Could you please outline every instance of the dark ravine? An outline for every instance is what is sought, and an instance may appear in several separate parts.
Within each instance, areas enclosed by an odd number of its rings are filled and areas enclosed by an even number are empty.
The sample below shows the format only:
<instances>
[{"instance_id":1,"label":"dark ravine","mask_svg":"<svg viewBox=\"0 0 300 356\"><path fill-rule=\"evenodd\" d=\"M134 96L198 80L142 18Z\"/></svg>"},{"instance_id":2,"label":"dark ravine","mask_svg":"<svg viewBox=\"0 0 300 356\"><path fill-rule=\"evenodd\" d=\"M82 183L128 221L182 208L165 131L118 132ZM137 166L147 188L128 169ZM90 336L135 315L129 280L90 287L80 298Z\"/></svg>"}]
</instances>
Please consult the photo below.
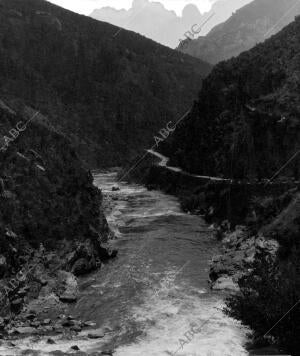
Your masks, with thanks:
<instances>
[{"instance_id":1,"label":"dark ravine","mask_svg":"<svg viewBox=\"0 0 300 356\"><path fill-rule=\"evenodd\" d=\"M42 355L61 349L58 354L70 353L125 356L134 355L160 356L182 348L180 339L196 323L202 335L193 343L184 343L186 353L210 351L232 356L247 356L247 330L253 330L252 348L268 347L298 356L300 327L299 322L300 284L300 185L299 117L300 113L300 17L268 41L229 61L219 63L203 81L211 69L210 65L181 53L170 50L136 34L123 30L116 35L117 28L65 10L43 0L0 0L0 340L0 353L7 348L13 354L36 350ZM132 170L133 180L146 186L119 181L114 170L93 175L83 167L106 167L118 164L124 167L139 150L148 146L156 132L163 133L162 124L176 121L170 140L162 143L158 152L151 151L136 170ZM203 86L190 111L178 121L177 117L191 105L194 94ZM105 202L99 186L109 198ZM227 298L224 312L224 290Z\"/></svg>"}]
</instances>

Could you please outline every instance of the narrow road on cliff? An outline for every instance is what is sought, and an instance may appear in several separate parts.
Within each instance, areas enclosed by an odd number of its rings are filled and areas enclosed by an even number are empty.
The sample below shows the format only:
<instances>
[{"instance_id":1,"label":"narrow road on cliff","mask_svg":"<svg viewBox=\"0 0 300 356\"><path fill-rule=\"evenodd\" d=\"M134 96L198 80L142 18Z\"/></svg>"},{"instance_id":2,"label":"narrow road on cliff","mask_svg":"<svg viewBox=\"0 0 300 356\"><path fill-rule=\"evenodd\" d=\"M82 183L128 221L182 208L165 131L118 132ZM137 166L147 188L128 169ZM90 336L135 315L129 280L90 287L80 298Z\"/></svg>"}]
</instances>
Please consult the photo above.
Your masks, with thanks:
<instances>
[{"instance_id":1,"label":"narrow road on cliff","mask_svg":"<svg viewBox=\"0 0 300 356\"><path fill-rule=\"evenodd\" d=\"M171 171L172 171L191 177L202 179L204 179L217 182L233 182L231 181L233 180L224 178L209 176L197 175L189 173L185 171L178 167L176 167L168 166L169 158L151 149L150 149L146 151L154 156L162 160L157 164L161 167L163 167Z\"/></svg>"}]
</instances>

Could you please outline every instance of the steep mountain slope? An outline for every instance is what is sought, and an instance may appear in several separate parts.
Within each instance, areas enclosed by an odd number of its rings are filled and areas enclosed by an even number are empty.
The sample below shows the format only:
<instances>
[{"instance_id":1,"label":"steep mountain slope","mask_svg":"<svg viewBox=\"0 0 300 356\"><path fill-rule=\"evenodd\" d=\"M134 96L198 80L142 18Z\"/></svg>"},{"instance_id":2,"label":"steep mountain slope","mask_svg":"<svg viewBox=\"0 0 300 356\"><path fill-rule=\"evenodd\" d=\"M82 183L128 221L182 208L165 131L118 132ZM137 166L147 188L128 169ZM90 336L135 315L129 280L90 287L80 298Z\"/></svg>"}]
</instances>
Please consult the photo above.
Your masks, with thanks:
<instances>
[{"instance_id":1,"label":"steep mountain slope","mask_svg":"<svg viewBox=\"0 0 300 356\"><path fill-rule=\"evenodd\" d=\"M103 213L101 192L93 185L93 177L82 166L68 139L52 127L46 118L17 100L4 101L0 99L0 275L0 316L5 315L8 311L18 312L23 304L38 296L40 292L48 282L46 295L51 295L52 289L57 287L59 274L72 278L71 271L77 275L87 272L100 266L101 262L111 256L104 246L109 236L109 229ZM31 266L31 274L35 277L29 281L24 274L27 265ZM17 274L23 276L17 283ZM74 301L77 295L72 295Z\"/></svg>"},{"instance_id":2,"label":"steep mountain slope","mask_svg":"<svg viewBox=\"0 0 300 356\"><path fill-rule=\"evenodd\" d=\"M178 165L188 171L200 174L221 175L238 178L253 177L270 177L299 149L300 133L300 16L295 21L270 39L235 58L218 64L204 81L202 89L190 115L177 130L174 135L174 140L168 153L172 157L173 165ZM299 158L293 161L283 173L299 178Z\"/></svg>"},{"instance_id":3,"label":"steep mountain slope","mask_svg":"<svg viewBox=\"0 0 300 356\"><path fill-rule=\"evenodd\" d=\"M78 15L42 0L0 0L0 93L21 98L38 110L50 116L72 140L73 144L84 159L95 166L121 164L151 143L156 132L167 122L180 116L191 103L201 83L201 79L210 69L209 65L185 55L180 54L143 37L87 17Z\"/></svg>"},{"instance_id":4,"label":"steep mountain slope","mask_svg":"<svg viewBox=\"0 0 300 356\"><path fill-rule=\"evenodd\" d=\"M206 25L204 30L204 34L202 31L200 36L205 35L213 29L213 28L229 19L232 15L233 13L247 4L253 1L254 0L218 0L213 3L210 13L204 14L206 18L210 17L213 13L213 17L210 20Z\"/></svg>"},{"instance_id":5,"label":"steep mountain slope","mask_svg":"<svg viewBox=\"0 0 300 356\"><path fill-rule=\"evenodd\" d=\"M295 16L300 14L300 4L298 0L256 0L237 11L225 22L215 27L209 34L204 37L202 36L195 40L186 42L184 46L180 46L178 50L204 60L210 63L215 64L222 60L225 60L238 55L242 52L248 50L271 36L279 31L285 26L294 20Z\"/></svg>"},{"instance_id":6,"label":"steep mountain slope","mask_svg":"<svg viewBox=\"0 0 300 356\"><path fill-rule=\"evenodd\" d=\"M111 7L106 7L99 9L95 9L90 16L98 20L103 21L134 31L165 45L174 48L178 46L179 40L183 38L185 33L196 23L199 27L208 17L210 19L201 30L201 35L205 35L211 29L218 24L228 19L232 12L250 2L252 0L219 0L214 3L211 10L207 13L201 14L196 5L192 4L186 5L182 12L182 16L177 16L175 12L168 10L159 2L153 2L146 0L134 0L132 6L129 10L117 10Z\"/></svg>"}]
</instances>

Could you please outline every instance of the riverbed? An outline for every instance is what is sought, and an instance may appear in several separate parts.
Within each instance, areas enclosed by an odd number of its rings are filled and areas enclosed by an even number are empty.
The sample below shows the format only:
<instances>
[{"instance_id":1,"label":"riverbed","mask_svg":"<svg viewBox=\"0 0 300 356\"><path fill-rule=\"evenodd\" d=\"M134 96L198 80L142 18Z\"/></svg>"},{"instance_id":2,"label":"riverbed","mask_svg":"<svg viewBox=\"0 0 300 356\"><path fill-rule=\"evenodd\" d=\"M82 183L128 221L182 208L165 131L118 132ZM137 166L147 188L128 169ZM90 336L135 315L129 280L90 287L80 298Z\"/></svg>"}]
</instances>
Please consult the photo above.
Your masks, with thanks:
<instances>
[{"instance_id":1,"label":"riverbed","mask_svg":"<svg viewBox=\"0 0 300 356\"><path fill-rule=\"evenodd\" d=\"M104 330L106 337L91 341L83 333L67 340L60 336L54 345L47 344L45 340L36 341L26 340L18 344L19 355L26 349L35 350L34 355L47 355L58 349L64 354L69 354L71 345L76 345L87 354L110 349L114 356L238 356L249 355L245 348L247 331L240 323L226 316L222 311L224 295L211 291L208 282L209 261L214 254L218 254L220 247L214 236L210 227L199 217L183 213L176 198L155 190L149 191L141 185L117 182L117 172L100 172L94 175L95 183L103 192L108 222L116 237L110 244L119 251L117 258L102 266L100 270L80 279L80 297L75 306L70 309L70 313L81 320L91 320L96 323L95 328ZM120 190L111 191L117 183Z\"/></svg>"}]
</instances>

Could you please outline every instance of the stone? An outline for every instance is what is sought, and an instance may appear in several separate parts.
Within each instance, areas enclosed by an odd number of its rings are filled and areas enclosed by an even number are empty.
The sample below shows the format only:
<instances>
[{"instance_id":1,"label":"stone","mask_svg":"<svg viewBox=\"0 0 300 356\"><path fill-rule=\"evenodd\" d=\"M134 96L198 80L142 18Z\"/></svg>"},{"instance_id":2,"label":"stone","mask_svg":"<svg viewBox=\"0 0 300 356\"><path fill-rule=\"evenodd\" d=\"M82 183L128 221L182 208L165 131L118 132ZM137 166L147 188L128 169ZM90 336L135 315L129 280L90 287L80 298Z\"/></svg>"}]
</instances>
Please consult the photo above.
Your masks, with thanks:
<instances>
[{"instance_id":1,"label":"stone","mask_svg":"<svg viewBox=\"0 0 300 356\"><path fill-rule=\"evenodd\" d=\"M212 288L214 290L223 290L227 291L238 292L240 289L237 283L234 282L232 277L220 277L213 283Z\"/></svg>"},{"instance_id":2,"label":"stone","mask_svg":"<svg viewBox=\"0 0 300 356\"><path fill-rule=\"evenodd\" d=\"M75 322L72 320L65 320L62 322L62 326L66 327L70 327L75 325Z\"/></svg>"},{"instance_id":3,"label":"stone","mask_svg":"<svg viewBox=\"0 0 300 356\"><path fill-rule=\"evenodd\" d=\"M50 344L55 344L55 341L53 339L49 338L48 337L47 343Z\"/></svg>"},{"instance_id":4,"label":"stone","mask_svg":"<svg viewBox=\"0 0 300 356\"><path fill-rule=\"evenodd\" d=\"M77 351L78 351L81 349L76 345L72 346L71 345L71 349Z\"/></svg>"},{"instance_id":5,"label":"stone","mask_svg":"<svg viewBox=\"0 0 300 356\"><path fill-rule=\"evenodd\" d=\"M34 320L36 318L36 314L32 313L29 313L25 315L25 318L29 320Z\"/></svg>"},{"instance_id":6,"label":"stone","mask_svg":"<svg viewBox=\"0 0 300 356\"><path fill-rule=\"evenodd\" d=\"M120 191L120 188L117 186L113 186L112 189L112 191Z\"/></svg>"},{"instance_id":7,"label":"stone","mask_svg":"<svg viewBox=\"0 0 300 356\"><path fill-rule=\"evenodd\" d=\"M14 329L16 333L21 334L34 334L36 331L36 329L31 327L18 327Z\"/></svg>"},{"instance_id":8,"label":"stone","mask_svg":"<svg viewBox=\"0 0 300 356\"><path fill-rule=\"evenodd\" d=\"M104 332L109 333L114 332L112 331L114 330L109 327L105 327L104 330Z\"/></svg>"},{"instance_id":9,"label":"stone","mask_svg":"<svg viewBox=\"0 0 300 356\"><path fill-rule=\"evenodd\" d=\"M88 338L93 339L103 338L105 335L100 331L92 331L94 332L90 332L88 335Z\"/></svg>"},{"instance_id":10,"label":"stone","mask_svg":"<svg viewBox=\"0 0 300 356\"><path fill-rule=\"evenodd\" d=\"M59 296L60 301L67 303L73 303L77 301L77 296L73 293L65 293Z\"/></svg>"},{"instance_id":11,"label":"stone","mask_svg":"<svg viewBox=\"0 0 300 356\"><path fill-rule=\"evenodd\" d=\"M77 301L78 293L79 295L77 280L75 276L72 273L64 271L59 271L58 274L59 283L64 290L59 296L60 301L68 303L73 303Z\"/></svg>"},{"instance_id":12,"label":"stone","mask_svg":"<svg viewBox=\"0 0 300 356\"><path fill-rule=\"evenodd\" d=\"M40 322L38 321L33 321L30 323L30 327L31 326L36 328L40 326Z\"/></svg>"},{"instance_id":13,"label":"stone","mask_svg":"<svg viewBox=\"0 0 300 356\"><path fill-rule=\"evenodd\" d=\"M79 325L75 325L71 327L71 331L72 330L76 332L81 332L82 330L82 329Z\"/></svg>"},{"instance_id":14,"label":"stone","mask_svg":"<svg viewBox=\"0 0 300 356\"><path fill-rule=\"evenodd\" d=\"M49 319L44 319L42 322L43 325L49 325L51 322L51 320Z\"/></svg>"},{"instance_id":15,"label":"stone","mask_svg":"<svg viewBox=\"0 0 300 356\"><path fill-rule=\"evenodd\" d=\"M86 327L92 327L96 326L96 323L91 321L86 321L82 324Z\"/></svg>"}]
</instances>

